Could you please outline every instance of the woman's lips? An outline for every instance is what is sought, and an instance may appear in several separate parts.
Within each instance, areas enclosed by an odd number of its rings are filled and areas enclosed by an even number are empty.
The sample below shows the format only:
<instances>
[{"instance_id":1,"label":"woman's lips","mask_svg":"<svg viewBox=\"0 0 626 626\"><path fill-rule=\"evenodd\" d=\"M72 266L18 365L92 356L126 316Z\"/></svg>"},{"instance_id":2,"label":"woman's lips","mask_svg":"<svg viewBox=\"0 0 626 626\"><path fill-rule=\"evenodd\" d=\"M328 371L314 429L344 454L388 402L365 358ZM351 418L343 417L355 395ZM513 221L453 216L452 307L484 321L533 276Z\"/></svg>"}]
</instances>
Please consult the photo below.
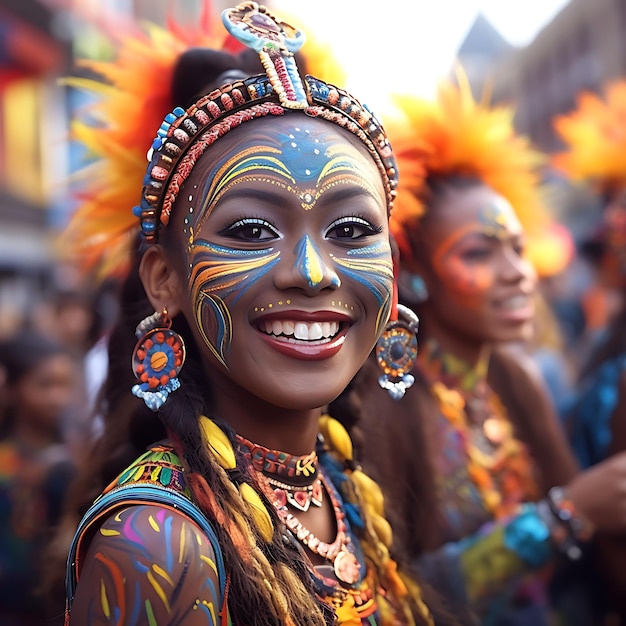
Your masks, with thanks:
<instances>
[{"instance_id":1,"label":"woman's lips","mask_svg":"<svg viewBox=\"0 0 626 626\"><path fill-rule=\"evenodd\" d=\"M352 322L349 316L335 312L318 311L314 312L296 311L282 311L269 314L256 319L253 323L262 338L270 347L287 356L303 360L322 360L334 356L341 348Z\"/></svg>"},{"instance_id":2,"label":"woman's lips","mask_svg":"<svg viewBox=\"0 0 626 626\"><path fill-rule=\"evenodd\" d=\"M499 300L496 304L496 308L500 317L510 321L527 321L533 317L535 311L535 307L533 298L526 294L519 294Z\"/></svg>"}]
</instances>

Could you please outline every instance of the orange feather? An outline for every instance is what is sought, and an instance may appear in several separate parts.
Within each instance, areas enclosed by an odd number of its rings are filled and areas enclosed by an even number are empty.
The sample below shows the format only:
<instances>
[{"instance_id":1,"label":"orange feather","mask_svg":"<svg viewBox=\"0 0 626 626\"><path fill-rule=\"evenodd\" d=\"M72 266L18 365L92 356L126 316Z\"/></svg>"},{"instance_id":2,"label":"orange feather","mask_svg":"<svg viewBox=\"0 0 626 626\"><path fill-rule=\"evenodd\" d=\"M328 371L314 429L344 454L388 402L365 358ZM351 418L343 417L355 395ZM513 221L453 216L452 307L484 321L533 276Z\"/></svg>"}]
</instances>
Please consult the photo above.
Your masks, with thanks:
<instances>
[{"instance_id":1,"label":"orange feather","mask_svg":"<svg viewBox=\"0 0 626 626\"><path fill-rule=\"evenodd\" d=\"M142 29L130 24L122 25L112 34L119 52L116 60L111 62L83 61L79 64L101 76L102 80L75 78L66 79L69 85L88 91L97 97L96 103L88 109L91 122L79 120L73 124L73 137L85 146L90 158L96 159L75 176L80 205L58 242L60 255L78 262L86 272L97 270L99 276L126 275L130 260L130 245L138 230L138 220L132 213L132 207L139 201L147 163L146 154L164 117L177 103L171 102L170 89L172 73L177 59L187 49L198 46L236 51L242 47L223 30L219 19L211 14L211 2L205 0L196 26L181 25L170 15L165 29L150 23Z\"/></svg>"},{"instance_id":2,"label":"orange feather","mask_svg":"<svg viewBox=\"0 0 626 626\"><path fill-rule=\"evenodd\" d=\"M491 106L486 102L477 102L464 75L459 75L459 87L450 82L441 83L436 100L432 101L409 95L396 95L393 100L399 112L385 124L396 155L400 175L397 197L392 214L390 226L402 250L406 253L409 249L406 232L416 227L425 209L422 199L426 191L426 181L429 176L444 176L463 175L475 177L507 199L512 205L525 228L533 231L545 223L545 212L540 185L539 167L543 161L541 154L532 149L528 140L516 133L513 124L513 110L503 106Z\"/></svg>"},{"instance_id":3,"label":"orange feather","mask_svg":"<svg viewBox=\"0 0 626 626\"><path fill-rule=\"evenodd\" d=\"M554 156L553 161L554 166L576 181L589 181L604 189L623 185L626 181L626 98L626 80L620 80L607 85L602 96L583 91L578 97L576 109L567 114L557 116L553 122L555 130L567 147L567 151Z\"/></svg>"}]
</instances>

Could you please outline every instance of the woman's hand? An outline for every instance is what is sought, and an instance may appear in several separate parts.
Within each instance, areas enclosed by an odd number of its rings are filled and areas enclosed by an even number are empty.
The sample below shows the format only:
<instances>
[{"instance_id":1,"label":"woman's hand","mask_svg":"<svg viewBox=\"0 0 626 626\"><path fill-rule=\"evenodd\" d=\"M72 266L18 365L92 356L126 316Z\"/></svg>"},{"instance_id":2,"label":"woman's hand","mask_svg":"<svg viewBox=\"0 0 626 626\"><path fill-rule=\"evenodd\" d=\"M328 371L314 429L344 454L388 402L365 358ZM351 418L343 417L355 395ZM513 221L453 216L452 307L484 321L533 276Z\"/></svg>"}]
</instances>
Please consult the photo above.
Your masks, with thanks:
<instances>
[{"instance_id":1,"label":"woman's hand","mask_svg":"<svg viewBox=\"0 0 626 626\"><path fill-rule=\"evenodd\" d=\"M582 472L571 481L567 488L567 497L574 504L576 511L594 525L597 530L605 532L618 533L626 531L626 452L621 452Z\"/></svg>"}]
</instances>

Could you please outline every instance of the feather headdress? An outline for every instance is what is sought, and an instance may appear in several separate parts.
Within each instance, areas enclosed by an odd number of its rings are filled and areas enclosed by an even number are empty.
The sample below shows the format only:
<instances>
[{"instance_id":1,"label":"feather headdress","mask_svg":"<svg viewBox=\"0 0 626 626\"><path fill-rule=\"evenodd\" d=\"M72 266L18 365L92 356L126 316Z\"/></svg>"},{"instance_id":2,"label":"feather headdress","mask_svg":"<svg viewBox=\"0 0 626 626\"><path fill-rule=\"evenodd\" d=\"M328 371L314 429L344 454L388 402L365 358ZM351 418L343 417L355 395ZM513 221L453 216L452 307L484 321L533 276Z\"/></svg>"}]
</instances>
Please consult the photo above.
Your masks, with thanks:
<instances>
[{"instance_id":1,"label":"feather headdress","mask_svg":"<svg viewBox=\"0 0 626 626\"><path fill-rule=\"evenodd\" d=\"M242 49L241 44L228 36L211 12L210 2L205 1L197 24L192 27L180 24L171 15L165 28L149 23L142 29L133 24L122 25L115 34L118 57L112 62L81 61L79 65L99 75L104 79L69 78L67 84L93 94L98 99L89 109L91 122L77 121L73 124L73 137L84 145L92 162L81 170L77 176L79 206L68 227L61 236L59 246L61 254L71 255L87 271L97 268L100 276L123 275L128 267L131 242L138 231L138 223L131 210L140 193L146 168L146 153L165 114L173 108L170 92L173 72L177 60L184 51L192 47L210 47L235 52Z\"/></svg>"},{"instance_id":2,"label":"feather headdress","mask_svg":"<svg viewBox=\"0 0 626 626\"><path fill-rule=\"evenodd\" d=\"M59 254L79 263L86 272L97 270L99 276L123 276L128 269L132 242L139 230L138 220L131 210L139 198L146 170L146 154L165 115L177 104L172 102L171 87L174 68L179 57L190 48L206 47L236 54L246 48L225 30L218 16L213 14L210 0L203 0L201 14L195 26L183 25L170 16L164 28L146 23L142 29L132 23L116 24L116 30L110 33L119 52L115 61L80 61L80 66L101 76L102 80L74 77L65 81L71 86L93 94L97 100L88 110L89 121L76 120L73 124L73 138L84 144L91 162L76 174L78 208L58 242ZM308 72L341 83L345 74L328 53L328 48L322 41L312 41L309 37L304 61Z\"/></svg>"},{"instance_id":3,"label":"feather headdress","mask_svg":"<svg viewBox=\"0 0 626 626\"><path fill-rule=\"evenodd\" d=\"M597 185L604 191L626 183L626 81L622 80L607 85L604 91L604 97L588 92L580 93L577 99L577 109L567 114L554 118L554 128L567 147L567 151L556 155L553 160L555 166L575 181L589 181Z\"/></svg>"},{"instance_id":4,"label":"feather headdress","mask_svg":"<svg viewBox=\"0 0 626 626\"><path fill-rule=\"evenodd\" d=\"M441 83L436 101L429 101L408 95L395 97L399 115L385 123L398 163L400 175L396 201L391 219L391 228L402 250L409 253L407 233L416 227L425 210L424 199L427 193L429 178L460 175L476 178L506 198L512 205L525 228L532 230L544 221L544 211L539 187L540 179L538 168L542 162L541 154L532 149L527 139L517 134L513 125L513 110L503 106L492 107L487 102L475 101L465 75L459 74L459 87L449 82Z\"/></svg>"}]
</instances>

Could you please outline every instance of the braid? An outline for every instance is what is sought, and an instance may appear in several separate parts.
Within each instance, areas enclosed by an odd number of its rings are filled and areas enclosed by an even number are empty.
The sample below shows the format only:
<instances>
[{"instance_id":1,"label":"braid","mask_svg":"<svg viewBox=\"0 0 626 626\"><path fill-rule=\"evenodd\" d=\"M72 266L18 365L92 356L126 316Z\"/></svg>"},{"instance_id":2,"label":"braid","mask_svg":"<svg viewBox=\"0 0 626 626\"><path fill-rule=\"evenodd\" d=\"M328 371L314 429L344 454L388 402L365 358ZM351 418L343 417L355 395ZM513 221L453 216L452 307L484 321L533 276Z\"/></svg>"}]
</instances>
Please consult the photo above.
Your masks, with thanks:
<instances>
[{"instance_id":1,"label":"braid","mask_svg":"<svg viewBox=\"0 0 626 626\"><path fill-rule=\"evenodd\" d=\"M329 416L323 416L320 422L321 431L330 450L324 454L325 466L345 499L347 514L350 519L350 512L360 512L360 520L350 520L360 538L363 551L367 560L377 573L378 579L386 595L376 594L383 624L393 624L399 621L410 626L434 626L434 620L422 598L420 587L404 575L398 572L396 563L392 558L390 553L393 537L391 528L384 515L384 499L380 487L354 463L352 443L346 429L336 420Z\"/></svg>"},{"instance_id":2,"label":"braid","mask_svg":"<svg viewBox=\"0 0 626 626\"><path fill-rule=\"evenodd\" d=\"M160 410L160 416L179 449L179 453L187 465L186 480L196 503L207 517L217 522L215 528L227 567L229 579L229 593L238 600L228 607L234 623L251 623L250 618L254 615L254 624L259 626L298 625L320 626L334 623L333 610L319 599L314 589L311 574L296 548L284 542L282 534L274 530L280 527L279 518L264 491L247 470L245 460L234 452L234 434L224 425L220 427L201 415L211 411L205 402L207 391L196 347L192 344L188 349L187 361L180 375L181 387ZM177 319L177 331L189 334L189 329L184 329L185 321Z\"/></svg>"}]
</instances>

